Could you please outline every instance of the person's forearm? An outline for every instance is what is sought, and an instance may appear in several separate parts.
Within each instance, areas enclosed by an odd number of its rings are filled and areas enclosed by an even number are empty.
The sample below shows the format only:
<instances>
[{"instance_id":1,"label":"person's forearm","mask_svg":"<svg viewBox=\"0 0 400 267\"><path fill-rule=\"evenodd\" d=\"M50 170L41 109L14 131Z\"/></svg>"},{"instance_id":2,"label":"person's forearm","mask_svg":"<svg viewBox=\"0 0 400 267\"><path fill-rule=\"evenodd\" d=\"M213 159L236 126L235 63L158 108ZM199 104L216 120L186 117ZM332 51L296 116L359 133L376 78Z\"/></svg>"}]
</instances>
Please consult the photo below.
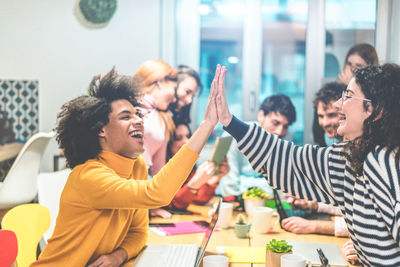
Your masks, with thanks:
<instances>
[{"instance_id":1,"label":"person's forearm","mask_svg":"<svg viewBox=\"0 0 400 267\"><path fill-rule=\"evenodd\" d=\"M315 233L325 234L334 235L335 231L334 222L332 221L324 221L317 220L313 221L315 224Z\"/></svg>"},{"instance_id":2,"label":"person's forearm","mask_svg":"<svg viewBox=\"0 0 400 267\"><path fill-rule=\"evenodd\" d=\"M200 153L205 144L213 130L215 126L216 125L214 125L208 121L203 120L197 129L189 140L187 144L191 149L198 153Z\"/></svg>"}]
</instances>

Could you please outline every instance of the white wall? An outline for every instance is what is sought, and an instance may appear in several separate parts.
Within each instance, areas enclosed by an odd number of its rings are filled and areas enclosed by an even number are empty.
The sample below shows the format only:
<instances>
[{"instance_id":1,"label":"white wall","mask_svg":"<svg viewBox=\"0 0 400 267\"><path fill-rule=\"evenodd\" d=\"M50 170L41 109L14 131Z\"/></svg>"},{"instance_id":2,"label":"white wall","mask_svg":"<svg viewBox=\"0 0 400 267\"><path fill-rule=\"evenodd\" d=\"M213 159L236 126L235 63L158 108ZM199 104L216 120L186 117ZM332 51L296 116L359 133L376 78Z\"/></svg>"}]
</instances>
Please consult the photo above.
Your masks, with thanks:
<instances>
[{"instance_id":1,"label":"white wall","mask_svg":"<svg viewBox=\"0 0 400 267\"><path fill-rule=\"evenodd\" d=\"M159 58L160 44L160 7L159 0L118 0L117 10L108 25L102 28L90 28L83 25L76 14L77 0L0 0L0 79L39 79L39 131L51 131L55 126L56 116L61 105L67 101L86 92L87 87L93 75L98 74L104 74L115 65L119 73L126 74L133 74L140 64L149 59ZM52 170L52 155L58 153L57 145L53 141L47 150L42 170Z\"/></svg>"}]
</instances>

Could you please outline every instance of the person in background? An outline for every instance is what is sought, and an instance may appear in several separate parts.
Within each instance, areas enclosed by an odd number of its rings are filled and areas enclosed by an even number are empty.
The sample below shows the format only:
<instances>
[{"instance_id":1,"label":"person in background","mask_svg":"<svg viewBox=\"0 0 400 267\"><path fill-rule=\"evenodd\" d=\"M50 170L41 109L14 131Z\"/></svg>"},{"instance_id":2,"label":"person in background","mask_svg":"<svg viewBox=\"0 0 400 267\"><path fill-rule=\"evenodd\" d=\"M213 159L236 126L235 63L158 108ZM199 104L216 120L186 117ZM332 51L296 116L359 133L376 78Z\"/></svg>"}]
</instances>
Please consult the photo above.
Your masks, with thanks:
<instances>
[{"instance_id":1,"label":"person in background","mask_svg":"<svg viewBox=\"0 0 400 267\"><path fill-rule=\"evenodd\" d=\"M364 43L356 44L351 47L346 56L343 68L341 72L338 77L340 81L346 85L348 85L351 79L356 71L369 65L377 66L379 63L378 57L375 49L372 45Z\"/></svg>"},{"instance_id":2,"label":"person in background","mask_svg":"<svg viewBox=\"0 0 400 267\"><path fill-rule=\"evenodd\" d=\"M272 195L272 190L262 177L253 170L248 160L238 149L235 140L233 140L227 155L228 161L230 166L230 170L228 174L222 178L217 188L216 193L225 197L234 195L235 196L241 195L245 191L251 187L260 187L269 194ZM280 94L267 97L261 105L257 117L257 124L267 131L277 135L282 138L286 136L289 127L296 119L296 113L295 108L291 101L287 96Z\"/></svg>"},{"instance_id":3,"label":"person in background","mask_svg":"<svg viewBox=\"0 0 400 267\"><path fill-rule=\"evenodd\" d=\"M335 104L339 114L338 134L342 136L345 142L328 147L306 145L302 147L293 144L267 132L255 124L249 125L232 116L228 108L224 86L220 87L216 99L218 118L227 131L238 141L239 150L245 154L255 170L264 176L273 187L302 199L313 200L339 206L344 217L359 260L363 266L400 266L400 222L399 218L400 188L400 135L400 108L400 66L393 64L385 64L381 66L368 66L357 71L342 96Z\"/></svg>"},{"instance_id":4,"label":"person in background","mask_svg":"<svg viewBox=\"0 0 400 267\"><path fill-rule=\"evenodd\" d=\"M337 129L339 125L339 116L337 111L333 105L341 96L342 92L346 89L346 85L340 82L335 81L327 83L317 92L315 97L313 101L315 112L317 116L313 123L313 130L314 140L318 145L323 147L331 145L336 142L339 142L339 138L337 136Z\"/></svg>"},{"instance_id":5,"label":"person in background","mask_svg":"<svg viewBox=\"0 0 400 267\"><path fill-rule=\"evenodd\" d=\"M199 92L200 93L203 86L200 80L199 74L193 69L185 65L180 65L176 67L177 75L177 85L176 96L177 102L171 103L169 108L173 115L173 122L181 122L189 124L191 122L190 115L190 111L194 96Z\"/></svg>"},{"instance_id":6,"label":"person in background","mask_svg":"<svg viewBox=\"0 0 400 267\"><path fill-rule=\"evenodd\" d=\"M308 210L314 213L322 213L329 214L335 216L333 221L329 220L312 220L296 216L289 217L283 220L281 226L287 231L292 232L298 234L307 234L314 233L332 235L343 237L348 237L349 235L344 219L340 210L337 206L328 205L314 201L309 201L297 198L291 195L286 195L287 201L294 209L298 209L307 211Z\"/></svg>"},{"instance_id":7,"label":"person in background","mask_svg":"<svg viewBox=\"0 0 400 267\"><path fill-rule=\"evenodd\" d=\"M188 205L192 203L201 204L207 203L215 194L215 190L221 178L227 174L229 170L229 166L226 159L220 163L219 166L215 166L215 163L207 161L202 163L198 167L194 167L184 184L174 197L168 208L182 210L186 209ZM191 132L189 126L185 123L178 123L176 125L176 129L173 137L168 144L167 155L167 159L172 158L181 148L185 144L186 144L191 136ZM218 174L214 175L217 167L218 169Z\"/></svg>"},{"instance_id":8,"label":"person in background","mask_svg":"<svg viewBox=\"0 0 400 267\"><path fill-rule=\"evenodd\" d=\"M163 168L161 172L149 180L145 163L141 155L144 151L143 146L144 123L139 110L137 97L139 92L132 77L118 75L113 69L101 79L99 75L93 78L88 95L80 96L63 105L58 115L57 134L56 138L66 158L68 166L73 169L62 192L59 211L54 232L40 256L31 266L35 267L42 266L120 266L127 260L137 255L146 244L148 225L148 208L167 205L184 182L195 164L201 150L217 123L215 99L216 87L223 84L225 69L218 66L210 91L210 96L203 119L195 133L181 149Z\"/></svg>"},{"instance_id":9,"label":"person in background","mask_svg":"<svg viewBox=\"0 0 400 267\"><path fill-rule=\"evenodd\" d=\"M287 218L282 221L282 227L286 230L298 234L304 234L315 233L332 235L345 237L349 236L345 223L339 208L314 201L310 201L299 199L287 194L287 201L294 209L309 210L313 213L325 213L335 216L334 221L316 220L312 220L304 218L298 216L294 216ZM334 103L341 97L342 93L346 88L346 85L337 81L327 83L317 92L313 102L318 119L313 122L318 125L313 127L314 138L318 145L325 147L333 144L339 142L337 135L337 129L339 126L339 115L336 108L334 107ZM317 133L316 129L321 129L321 133Z\"/></svg>"},{"instance_id":10,"label":"person in background","mask_svg":"<svg viewBox=\"0 0 400 267\"><path fill-rule=\"evenodd\" d=\"M177 84L177 71L165 62L160 60L148 60L139 67L134 76L140 83L141 87L141 91L144 95L141 101L142 105L146 108L146 113L144 117L144 126L145 130L144 137L144 151L143 156L149 169L149 174L153 176L158 173L161 168L166 164L166 152L167 144L173 133L175 128L174 123L168 109L169 105L176 101L175 93Z\"/></svg>"}]
</instances>

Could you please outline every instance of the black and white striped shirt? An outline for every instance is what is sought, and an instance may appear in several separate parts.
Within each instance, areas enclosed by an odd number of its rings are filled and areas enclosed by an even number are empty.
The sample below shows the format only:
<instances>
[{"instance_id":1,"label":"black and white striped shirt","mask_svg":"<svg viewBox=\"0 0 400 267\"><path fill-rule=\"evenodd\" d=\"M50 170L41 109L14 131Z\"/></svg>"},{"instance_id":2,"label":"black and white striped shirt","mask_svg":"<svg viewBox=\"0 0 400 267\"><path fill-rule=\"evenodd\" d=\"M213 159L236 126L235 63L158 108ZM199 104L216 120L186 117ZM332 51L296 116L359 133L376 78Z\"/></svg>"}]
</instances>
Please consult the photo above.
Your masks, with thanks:
<instances>
[{"instance_id":1,"label":"black and white striped shirt","mask_svg":"<svg viewBox=\"0 0 400 267\"><path fill-rule=\"evenodd\" d=\"M378 147L368 155L364 162L363 176L355 176L343 154L343 143L324 148L316 146L308 145L301 147L280 139L276 136L268 133L255 124L248 125L233 117L232 122L225 129L237 140L240 151L245 154L255 171L261 173L273 187L301 198L339 206L345 218L352 239L359 258L363 266L400 266L400 230L400 162L395 160L394 153L382 148Z\"/></svg>"}]
</instances>

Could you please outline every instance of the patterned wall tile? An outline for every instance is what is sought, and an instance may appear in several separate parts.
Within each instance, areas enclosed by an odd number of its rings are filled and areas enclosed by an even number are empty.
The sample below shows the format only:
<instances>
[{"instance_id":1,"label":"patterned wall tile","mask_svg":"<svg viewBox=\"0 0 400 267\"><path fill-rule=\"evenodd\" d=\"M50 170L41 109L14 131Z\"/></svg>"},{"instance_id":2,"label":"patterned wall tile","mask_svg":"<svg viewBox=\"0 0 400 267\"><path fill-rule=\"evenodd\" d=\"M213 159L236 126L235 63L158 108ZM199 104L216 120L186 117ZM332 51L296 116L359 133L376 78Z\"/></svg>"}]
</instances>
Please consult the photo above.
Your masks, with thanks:
<instances>
[{"instance_id":1,"label":"patterned wall tile","mask_svg":"<svg viewBox=\"0 0 400 267\"><path fill-rule=\"evenodd\" d=\"M39 115L38 108L39 104L38 89L38 80L0 80L0 109L6 117L10 118L12 122L15 135L17 141L27 141L33 134L38 132L39 126L38 119Z\"/></svg>"}]
</instances>

